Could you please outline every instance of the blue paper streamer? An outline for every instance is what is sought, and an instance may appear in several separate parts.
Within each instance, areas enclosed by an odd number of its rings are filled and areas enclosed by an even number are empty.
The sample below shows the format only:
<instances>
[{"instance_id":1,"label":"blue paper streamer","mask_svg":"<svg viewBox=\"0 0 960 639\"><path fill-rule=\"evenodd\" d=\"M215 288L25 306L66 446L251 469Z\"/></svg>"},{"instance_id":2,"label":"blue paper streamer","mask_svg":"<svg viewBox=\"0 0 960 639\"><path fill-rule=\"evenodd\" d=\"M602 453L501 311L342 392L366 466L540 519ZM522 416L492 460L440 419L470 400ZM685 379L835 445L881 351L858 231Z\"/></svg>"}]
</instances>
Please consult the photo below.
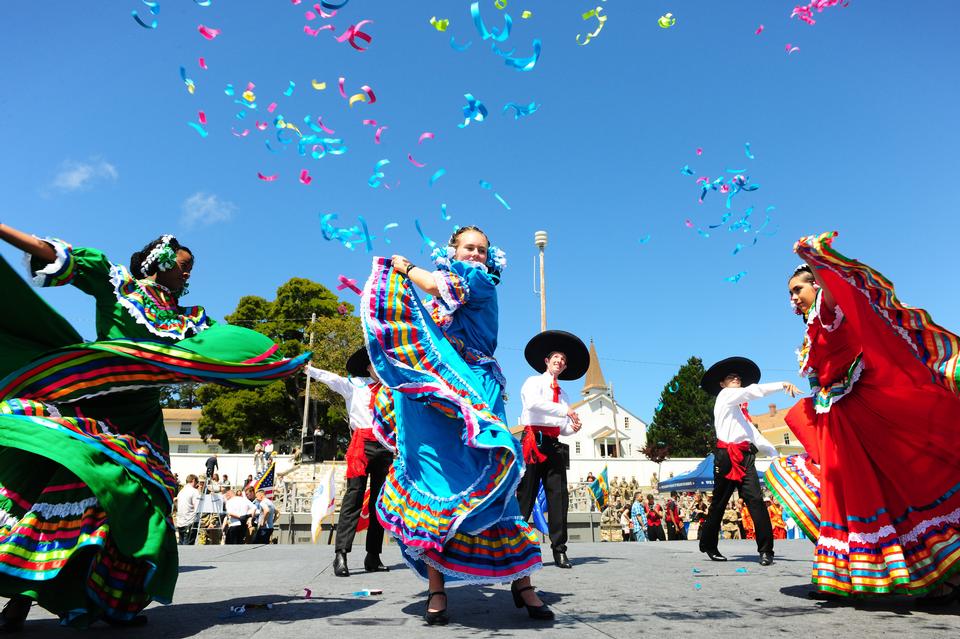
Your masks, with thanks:
<instances>
[{"instance_id":1,"label":"blue paper streamer","mask_svg":"<svg viewBox=\"0 0 960 639\"><path fill-rule=\"evenodd\" d=\"M734 275L726 278L724 280L734 283L738 283L747 273L747 271L742 271Z\"/></svg>"},{"instance_id":2,"label":"blue paper streamer","mask_svg":"<svg viewBox=\"0 0 960 639\"><path fill-rule=\"evenodd\" d=\"M472 45L472 41L468 41L465 45L459 45L455 42L455 38L452 34L450 37L450 44L451 48L457 51L461 52L465 51Z\"/></svg>"},{"instance_id":3,"label":"blue paper streamer","mask_svg":"<svg viewBox=\"0 0 960 639\"><path fill-rule=\"evenodd\" d=\"M441 206L441 219L445 221L451 220L451 216L447 213L447 207L446 203L442 203Z\"/></svg>"},{"instance_id":4,"label":"blue paper streamer","mask_svg":"<svg viewBox=\"0 0 960 639\"><path fill-rule=\"evenodd\" d=\"M386 236L387 231L391 230L391 229L399 227L399 224L395 222L392 222L385 225L383 231L384 235L383 239L386 244L391 244L391 239Z\"/></svg>"},{"instance_id":5,"label":"blue paper streamer","mask_svg":"<svg viewBox=\"0 0 960 639\"><path fill-rule=\"evenodd\" d=\"M467 105L462 108L463 114L465 118L463 124L458 124L458 128L464 128L470 124L471 120L481 122L488 116L488 111L484 104L476 98L470 92L463 95L467 100Z\"/></svg>"},{"instance_id":6,"label":"blue paper streamer","mask_svg":"<svg viewBox=\"0 0 960 639\"><path fill-rule=\"evenodd\" d=\"M751 145L748 141L745 144L745 154L748 159L752 160L756 159L754 155L751 151Z\"/></svg>"},{"instance_id":7,"label":"blue paper streamer","mask_svg":"<svg viewBox=\"0 0 960 639\"><path fill-rule=\"evenodd\" d=\"M434 173L429 179L429 186L432 187L436 181L446 173L446 169L442 168Z\"/></svg>"},{"instance_id":8,"label":"blue paper streamer","mask_svg":"<svg viewBox=\"0 0 960 639\"><path fill-rule=\"evenodd\" d=\"M187 122L187 125L195 129L199 133L202 138L206 138L208 136L208 132L200 125L197 123L191 122Z\"/></svg>"},{"instance_id":9,"label":"blue paper streamer","mask_svg":"<svg viewBox=\"0 0 960 639\"><path fill-rule=\"evenodd\" d=\"M293 93L295 88L295 82L291 80L288 87L283 93L284 96L288 97L292 96Z\"/></svg>"},{"instance_id":10,"label":"blue paper streamer","mask_svg":"<svg viewBox=\"0 0 960 639\"><path fill-rule=\"evenodd\" d=\"M502 113L506 113L512 107L515 111L514 116L515 120L519 120L520 118L528 116L536 112L540 105L534 102L532 102L525 106L512 102L508 102L503 108Z\"/></svg>"},{"instance_id":11,"label":"blue paper streamer","mask_svg":"<svg viewBox=\"0 0 960 639\"><path fill-rule=\"evenodd\" d=\"M542 49L542 44L539 39L535 39L532 44L533 52L531 56L524 58L520 58L506 57L504 61L506 65L514 68L519 71L531 71L535 66L539 60Z\"/></svg>"},{"instance_id":12,"label":"blue paper streamer","mask_svg":"<svg viewBox=\"0 0 960 639\"><path fill-rule=\"evenodd\" d=\"M479 2L473 2L470 7L470 12L476 28L480 36L483 40L492 39L499 42L505 41L509 36L512 23L512 17L508 14L504 13L504 26L502 30L493 29L489 31L480 15Z\"/></svg>"},{"instance_id":13,"label":"blue paper streamer","mask_svg":"<svg viewBox=\"0 0 960 639\"><path fill-rule=\"evenodd\" d=\"M420 224L419 220L415 218L415 227L423 241L420 250L422 254L424 246L430 250L432 250L436 246L436 242L427 237L423 231Z\"/></svg>"}]
</instances>

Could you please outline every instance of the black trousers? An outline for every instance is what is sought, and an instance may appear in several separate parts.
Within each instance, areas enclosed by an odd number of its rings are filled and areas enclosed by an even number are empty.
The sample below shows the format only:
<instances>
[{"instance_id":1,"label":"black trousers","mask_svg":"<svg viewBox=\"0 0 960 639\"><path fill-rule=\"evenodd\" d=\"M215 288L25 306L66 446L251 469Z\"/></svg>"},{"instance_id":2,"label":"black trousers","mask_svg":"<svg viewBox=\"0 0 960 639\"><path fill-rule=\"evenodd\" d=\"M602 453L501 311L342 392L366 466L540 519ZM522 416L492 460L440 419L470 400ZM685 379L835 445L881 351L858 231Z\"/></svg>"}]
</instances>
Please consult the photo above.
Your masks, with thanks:
<instances>
[{"instance_id":1,"label":"black trousers","mask_svg":"<svg viewBox=\"0 0 960 639\"><path fill-rule=\"evenodd\" d=\"M647 537L648 541L666 541L666 539L662 525L658 524L659 525L653 526L648 525L647 533Z\"/></svg>"},{"instance_id":2,"label":"black trousers","mask_svg":"<svg viewBox=\"0 0 960 639\"><path fill-rule=\"evenodd\" d=\"M666 522L667 532L667 540L673 541L674 540L680 540L684 539L683 532L683 528L682 524L678 527L672 522Z\"/></svg>"},{"instance_id":3,"label":"black trousers","mask_svg":"<svg viewBox=\"0 0 960 639\"><path fill-rule=\"evenodd\" d=\"M716 552L718 548L718 539L722 524L722 519L728 503L735 489L739 491L740 497L744 499L754 522L758 553L773 553L773 534L769 514L766 508L758 475L755 466L756 449L752 447L750 453L744 455L743 462L746 473L741 482L735 482L725 477L732 467L727 449L716 449L715 454L714 477L715 485L712 500L706 521L702 527L703 532L700 538L699 547L702 552Z\"/></svg>"},{"instance_id":4,"label":"black trousers","mask_svg":"<svg viewBox=\"0 0 960 639\"><path fill-rule=\"evenodd\" d=\"M372 554L381 554L384 531L376 515L376 505L387 474L393 462L393 454L376 441L366 441L363 446L368 461L366 475L348 479L346 492L342 502L337 527L335 551L346 553L351 551L362 509L363 499L366 490L368 475L370 480L369 516L369 526L366 532L366 552Z\"/></svg>"},{"instance_id":5,"label":"black trousers","mask_svg":"<svg viewBox=\"0 0 960 639\"><path fill-rule=\"evenodd\" d=\"M243 544L246 542L249 516L240 517L240 523L237 525L232 525L227 527L225 543L231 545Z\"/></svg>"},{"instance_id":6,"label":"black trousers","mask_svg":"<svg viewBox=\"0 0 960 639\"><path fill-rule=\"evenodd\" d=\"M191 525L177 528L180 538L179 545L195 545L198 531L198 527L196 523L189 524Z\"/></svg>"},{"instance_id":7,"label":"black trousers","mask_svg":"<svg viewBox=\"0 0 960 639\"><path fill-rule=\"evenodd\" d=\"M556 438L537 433L538 450L547 458L543 463L528 464L518 490L518 498L522 516L529 521L537 496L539 485L542 481L545 491L548 511L547 518L552 550L556 552L566 552L568 536L567 529L567 516L569 501L566 472L566 466L562 443Z\"/></svg>"}]
</instances>

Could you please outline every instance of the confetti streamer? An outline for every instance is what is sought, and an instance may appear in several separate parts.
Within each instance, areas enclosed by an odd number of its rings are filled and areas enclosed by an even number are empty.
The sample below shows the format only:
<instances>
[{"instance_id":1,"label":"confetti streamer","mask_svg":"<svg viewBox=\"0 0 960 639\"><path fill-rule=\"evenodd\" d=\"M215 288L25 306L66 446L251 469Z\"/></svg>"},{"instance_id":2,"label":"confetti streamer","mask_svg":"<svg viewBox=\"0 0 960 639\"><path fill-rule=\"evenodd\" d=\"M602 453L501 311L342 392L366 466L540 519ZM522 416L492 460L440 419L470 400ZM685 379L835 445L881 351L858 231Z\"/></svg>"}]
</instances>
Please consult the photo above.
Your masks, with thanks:
<instances>
[{"instance_id":1,"label":"confetti streamer","mask_svg":"<svg viewBox=\"0 0 960 639\"><path fill-rule=\"evenodd\" d=\"M793 45L789 43L785 45L785 49L788 54L792 54L795 52L799 52L800 48Z\"/></svg>"},{"instance_id":2,"label":"confetti streamer","mask_svg":"<svg viewBox=\"0 0 960 639\"><path fill-rule=\"evenodd\" d=\"M463 96L467 99L468 104L463 107L464 120L463 124L458 124L458 128L464 128L470 124L471 120L479 122L483 121L488 114L487 109L483 103L475 98L472 94L468 93Z\"/></svg>"},{"instance_id":3,"label":"confetti streamer","mask_svg":"<svg viewBox=\"0 0 960 639\"><path fill-rule=\"evenodd\" d=\"M234 96L235 94L235 90L232 84L227 84L224 90L224 93L228 96Z\"/></svg>"},{"instance_id":4,"label":"confetti streamer","mask_svg":"<svg viewBox=\"0 0 960 639\"><path fill-rule=\"evenodd\" d=\"M399 227L399 224L395 222L392 222L385 225L383 230L384 236L384 242L387 244L392 244L391 239L386 236L387 231L391 230L391 229Z\"/></svg>"},{"instance_id":5,"label":"confetti streamer","mask_svg":"<svg viewBox=\"0 0 960 639\"><path fill-rule=\"evenodd\" d=\"M470 7L471 15L475 26L482 40L492 39L499 42L505 41L509 36L512 23L512 17L508 14L504 13L504 26L502 30L492 29L494 30L488 30L480 15L479 2L473 2Z\"/></svg>"},{"instance_id":6,"label":"confetti streamer","mask_svg":"<svg viewBox=\"0 0 960 639\"><path fill-rule=\"evenodd\" d=\"M679 381L674 381L668 386L667 390L671 393L676 393L679 389L680 385Z\"/></svg>"},{"instance_id":7,"label":"confetti streamer","mask_svg":"<svg viewBox=\"0 0 960 639\"><path fill-rule=\"evenodd\" d=\"M532 102L525 106L512 102L508 102L503 108L502 113L506 113L511 108L515 109L515 113L514 116L515 120L519 120L520 118L528 116L535 112L541 106L533 102Z\"/></svg>"},{"instance_id":8,"label":"confetti streamer","mask_svg":"<svg viewBox=\"0 0 960 639\"><path fill-rule=\"evenodd\" d=\"M199 60L199 67L204 70L207 70L208 68L207 64L204 57L200 57Z\"/></svg>"},{"instance_id":9,"label":"confetti streamer","mask_svg":"<svg viewBox=\"0 0 960 639\"><path fill-rule=\"evenodd\" d=\"M539 39L535 39L532 44L533 53L530 57L524 58L505 57L505 64L514 68L519 71L529 71L534 68L540 57L542 49L542 44Z\"/></svg>"},{"instance_id":10,"label":"confetti streamer","mask_svg":"<svg viewBox=\"0 0 960 639\"><path fill-rule=\"evenodd\" d=\"M512 210L508 203L494 190L493 196L508 210ZM479 180L479 185L484 189L488 190L492 190L492 185L484 179Z\"/></svg>"},{"instance_id":11,"label":"confetti streamer","mask_svg":"<svg viewBox=\"0 0 960 639\"><path fill-rule=\"evenodd\" d=\"M186 71L184 67L180 66L179 68L180 76L185 85L187 89L188 93L193 94L195 90L195 86L194 81L186 76Z\"/></svg>"},{"instance_id":12,"label":"confetti streamer","mask_svg":"<svg viewBox=\"0 0 960 639\"><path fill-rule=\"evenodd\" d=\"M743 245L741 243L737 243L732 253L732 255L736 255L743 249Z\"/></svg>"},{"instance_id":13,"label":"confetti streamer","mask_svg":"<svg viewBox=\"0 0 960 639\"><path fill-rule=\"evenodd\" d=\"M293 95L295 87L295 82L291 80L288 87L283 93L284 96L289 97Z\"/></svg>"},{"instance_id":14,"label":"confetti streamer","mask_svg":"<svg viewBox=\"0 0 960 639\"><path fill-rule=\"evenodd\" d=\"M320 5L327 9L335 11L340 9L348 4L349 0L344 0L338 3L332 2L328 0L321 0Z\"/></svg>"},{"instance_id":15,"label":"confetti streamer","mask_svg":"<svg viewBox=\"0 0 960 639\"><path fill-rule=\"evenodd\" d=\"M447 207L446 203L442 203L441 206L441 219L445 221L450 221L451 217L447 212Z\"/></svg>"},{"instance_id":16,"label":"confetti streamer","mask_svg":"<svg viewBox=\"0 0 960 639\"><path fill-rule=\"evenodd\" d=\"M812 14L814 9L819 13L825 9L839 5L848 0L811 0L807 5L801 6L795 6L790 16L791 19L796 17L807 24L813 26L816 22ZM841 5L845 7L848 3Z\"/></svg>"},{"instance_id":17,"label":"confetti streamer","mask_svg":"<svg viewBox=\"0 0 960 639\"><path fill-rule=\"evenodd\" d=\"M523 19L527 19L532 18L533 14L532 12L528 10L524 10L521 14L521 18Z\"/></svg>"},{"instance_id":18,"label":"confetti streamer","mask_svg":"<svg viewBox=\"0 0 960 639\"><path fill-rule=\"evenodd\" d=\"M316 119L316 124L313 124L309 115L304 117L304 122L314 131L318 133L323 132L331 135L335 134L335 131L325 126L322 121L322 118L318 116Z\"/></svg>"},{"instance_id":19,"label":"confetti streamer","mask_svg":"<svg viewBox=\"0 0 960 639\"><path fill-rule=\"evenodd\" d=\"M312 88L316 90L325 90L326 88L326 83L324 82L320 82L314 79L311 82Z\"/></svg>"},{"instance_id":20,"label":"confetti streamer","mask_svg":"<svg viewBox=\"0 0 960 639\"><path fill-rule=\"evenodd\" d=\"M258 172L257 175L260 180L267 182L273 182L278 178L278 174L267 176L260 172Z\"/></svg>"},{"instance_id":21,"label":"confetti streamer","mask_svg":"<svg viewBox=\"0 0 960 639\"><path fill-rule=\"evenodd\" d=\"M221 30L207 27L201 24L197 27L199 32L206 40L212 40L218 36L221 32Z\"/></svg>"},{"instance_id":22,"label":"confetti streamer","mask_svg":"<svg viewBox=\"0 0 960 639\"><path fill-rule=\"evenodd\" d=\"M348 278L341 273L338 277L339 283L335 289L340 290L349 289L359 295L361 295L362 291L357 284L357 280Z\"/></svg>"},{"instance_id":23,"label":"confetti streamer","mask_svg":"<svg viewBox=\"0 0 960 639\"><path fill-rule=\"evenodd\" d=\"M764 31L764 25L762 24L760 24L755 31L755 35L759 35L760 34Z\"/></svg>"},{"instance_id":24,"label":"confetti streamer","mask_svg":"<svg viewBox=\"0 0 960 639\"><path fill-rule=\"evenodd\" d=\"M747 271L741 271L735 275L725 278L725 280L734 283L738 283L747 273Z\"/></svg>"},{"instance_id":25,"label":"confetti streamer","mask_svg":"<svg viewBox=\"0 0 960 639\"><path fill-rule=\"evenodd\" d=\"M204 111L199 111L198 114L198 119L200 123L201 124L205 124L207 123L207 119Z\"/></svg>"},{"instance_id":26,"label":"confetti streamer","mask_svg":"<svg viewBox=\"0 0 960 639\"><path fill-rule=\"evenodd\" d=\"M429 23L439 32L445 32L449 26L449 19L438 19L434 16L430 18Z\"/></svg>"},{"instance_id":27,"label":"confetti streamer","mask_svg":"<svg viewBox=\"0 0 960 639\"><path fill-rule=\"evenodd\" d=\"M382 159L375 163L373 173L368 180L368 185L373 188L377 188L382 184L382 180L385 178L385 174L382 172L382 168L390 163L390 159Z\"/></svg>"},{"instance_id":28,"label":"confetti streamer","mask_svg":"<svg viewBox=\"0 0 960 639\"><path fill-rule=\"evenodd\" d=\"M427 164L425 163L421 163L414 159L412 155L413 154L408 153L408 159L415 167L419 168L423 168L427 166Z\"/></svg>"},{"instance_id":29,"label":"confetti streamer","mask_svg":"<svg viewBox=\"0 0 960 639\"><path fill-rule=\"evenodd\" d=\"M462 52L466 51L472 44L472 41L468 41L465 45L458 45L455 40L455 36L451 35L450 40L450 44L451 48L457 51Z\"/></svg>"},{"instance_id":30,"label":"confetti streamer","mask_svg":"<svg viewBox=\"0 0 960 639\"><path fill-rule=\"evenodd\" d=\"M244 129L242 133L238 133L232 128L231 127L231 131L234 136L239 137L246 137L249 133L249 129Z\"/></svg>"},{"instance_id":31,"label":"confetti streamer","mask_svg":"<svg viewBox=\"0 0 960 639\"><path fill-rule=\"evenodd\" d=\"M637 240L641 244L648 244L652 236L649 234Z\"/></svg>"},{"instance_id":32,"label":"confetti streamer","mask_svg":"<svg viewBox=\"0 0 960 639\"><path fill-rule=\"evenodd\" d=\"M585 37L578 33L575 39L576 42L582 46L586 46L593 39L599 35L608 17L600 15L603 9L600 5L595 8L582 15L582 19L585 21L593 17L597 17L598 25L596 30L591 33L588 33ZM581 37L584 37L584 42L580 41Z\"/></svg>"},{"instance_id":33,"label":"confetti streamer","mask_svg":"<svg viewBox=\"0 0 960 639\"><path fill-rule=\"evenodd\" d=\"M446 169L440 167L429 179L429 186L432 187L436 181L440 179L444 175L446 174Z\"/></svg>"},{"instance_id":34,"label":"confetti streamer","mask_svg":"<svg viewBox=\"0 0 960 639\"><path fill-rule=\"evenodd\" d=\"M423 242L420 248L420 252L422 253L425 246L430 251L436 246L436 242L426 236L422 229L420 224L419 219L415 219L415 226Z\"/></svg>"},{"instance_id":35,"label":"confetti streamer","mask_svg":"<svg viewBox=\"0 0 960 639\"><path fill-rule=\"evenodd\" d=\"M751 151L751 146L750 142L746 142L745 145L745 154L748 159L752 160L756 159L754 155Z\"/></svg>"},{"instance_id":36,"label":"confetti streamer","mask_svg":"<svg viewBox=\"0 0 960 639\"><path fill-rule=\"evenodd\" d=\"M187 125L195 129L199 133L202 138L206 138L208 136L208 132L200 125L196 123L192 122L187 122Z\"/></svg>"},{"instance_id":37,"label":"confetti streamer","mask_svg":"<svg viewBox=\"0 0 960 639\"><path fill-rule=\"evenodd\" d=\"M141 18L135 9L132 13L133 19L142 27L148 29L156 29L158 26L158 22L154 19L149 25ZM156 2L148 0L142 0L143 4L147 6L151 15L158 15L160 10L159 2Z\"/></svg>"},{"instance_id":38,"label":"confetti streamer","mask_svg":"<svg viewBox=\"0 0 960 639\"><path fill-rule=\"evenodd\" d=\"M507 4L507 0L495 0L495 4L496 8L500 10L504 10L506 8Z\"/></svg>"},{"instance_id":39,"label":"confetti streamer","mask_svg":"<svg viewBox=\"0 0 960 639\"><path fill-rule=\"evenodd\" d=\"M431 140L435 138L435 135L431 132L424 132L419 136L418 140L418 144L422 144L423 141L427 139L431 139Z\"/></svg>"},{"instance_id":40,"label":"confetti streamer","mask_svg":"<svg viewBox=\"0 0 960 639\"><path fill-rule=\"evenodd\" d=\"M684 165L684 166L681 170L681 174L684 175L691 176L695 175L695 173L688 165Z\"/></svg>"},{"instance_id":41,"label":"confetti streamer","mask_svg":"<svg viewBox=\"0 0 960 639\"><path fill-rule=\"evenodd\" d=\"M302 184L308 185L312 182L313 178L309 174L307 169L302 169L300 173L299 179Z\"/></svg>"},{"instance_id":42,"label":"confetti streamer","mask_svg":"<svg viewBox=\"0 0 960 639\"><path fill-rule=\"evenodd\" d=\"M676 22L676 18L671 13L667 13L658 19L658 26L663 29L668 29L674 26Z\"/></svg>"},{"instance_id":43,"label":"confetti streamer","mask_svg":"<svg viewBox=\"0 0 960 639\"><path fill-rule=\"evenodd\" d=\"M320 32L327 30L334 31L334 26L330 24L319 27L318 29L313 29L308 25L304 25L303 29L306 34L310 36L316 37Z\"/></svg>"},{"instance_id":44,"label":"confetti streamer","mask_svg":"<svg viewBox=\"0 0 960 639\"><path fill-rule=\"evenodd\" d=\"M254 92L250 90L247 90L242 93L242 98L250 103L254 103L256 99L256 96Z\"/></svg>"},{"instance_id":45,"label":"confetti streamer","mask_svg":"<svg viewBox=\"0 0 960 639\"><path fill-rule=\"evenodd\" d=\"M367 102L367 98L363 93L359 93L354 95L349 98L349 106L352 108L356 102Z\"/></svg>"},{"instance_id":46,"label":"confetti streamer","mask_svg":"<svg viewBox=\"0 0 960 639\"><path fill-rule=\"evenodd\" d=\"M701 148L697 148L696 151L696 155L698 156L702 156L703 152L703 149Z\"/></svg>"},{"instance_id":47,"label":"confetti streamer","mask_svg":"<svg viewBox=\"0 0 960 639\"><path fill-rule=\"evenodd\" d=\"M371 36L359 30L363 25L372 23L372 20L362 20L355 25L352 25L340 36L335 39L341 43L347 41L354 49L365 52L366 48L359 45L355 42L359 38L369 45L372 40Z\"/></svg>"}]
</instances>

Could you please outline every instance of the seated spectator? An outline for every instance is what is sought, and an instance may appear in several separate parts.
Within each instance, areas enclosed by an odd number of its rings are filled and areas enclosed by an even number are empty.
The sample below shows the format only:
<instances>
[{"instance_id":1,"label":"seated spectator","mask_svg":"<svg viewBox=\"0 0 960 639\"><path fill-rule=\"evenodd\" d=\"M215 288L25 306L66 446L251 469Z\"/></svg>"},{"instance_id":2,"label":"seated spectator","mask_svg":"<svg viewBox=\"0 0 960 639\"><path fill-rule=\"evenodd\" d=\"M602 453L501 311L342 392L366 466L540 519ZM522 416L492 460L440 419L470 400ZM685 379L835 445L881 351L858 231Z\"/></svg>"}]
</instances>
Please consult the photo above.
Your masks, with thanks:
<instances>
[{"instance_id":1,"label":"seated spectator","mask_svg":"<svg viewBox=\"0 0 960 639\"><path fill-rule=\"evenodd\" d=\"M227 474L224 474L220 483L221 491L225 491L227 489L231 487L231 483L229 479Z\"/></svg>"},{"instance_id":2,"label":"seated spectator","mask_svg":"<svg viewBox=\"0 0 960 639\"><path fill-rule=\"evenodd\" d=\"M219 474L215 473L209 477L207 484L207 491L214 494L218 494L222 492L222 488L220 482Z\"/></svg>"}]
</instances>

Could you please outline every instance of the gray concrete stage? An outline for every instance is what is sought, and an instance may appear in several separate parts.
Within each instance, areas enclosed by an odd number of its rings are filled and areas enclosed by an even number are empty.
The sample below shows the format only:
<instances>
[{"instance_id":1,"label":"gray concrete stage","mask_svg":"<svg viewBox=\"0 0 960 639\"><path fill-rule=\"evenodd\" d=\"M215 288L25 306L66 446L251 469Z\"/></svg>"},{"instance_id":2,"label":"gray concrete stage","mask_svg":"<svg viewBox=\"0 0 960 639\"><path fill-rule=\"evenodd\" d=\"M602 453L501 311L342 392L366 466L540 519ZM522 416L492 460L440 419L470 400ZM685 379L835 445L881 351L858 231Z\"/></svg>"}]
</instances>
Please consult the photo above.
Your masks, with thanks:
<instances>
[{"instance_id":1,"label":"gray concrete stage","mask_svg":"<svg viewBox=\"0 0 960 639\"><path fill-rule=\"evenodd\" d=\"M884 633L909 637L956 637L960 626L960 605L934 612L917 611L907 599L896 598L837 604L808 599L812 545L805 541L777 541L777 562L769 568L759 567L753 541L723 541L720 548L731 561L713 564L697 551L696 542L571 544L569 553L575 569L557 570L550 561L533 577L545 600L558 616L552 624L536 623L514 607L507 586L449 588L451 624L445 628L426 626L422 620L426 587L402 564L397 547L390 544L383 555L392 572L365 575L362 571L363 549L357 547L349 557L357 573L346 579L332 575L333 546L200 546L182 550L180 576L174 605L149 607L150 625L139 629L118 630L98 624L83 636L243 639L354 637L373 639L431 636L465 637L624 638L645 634L663 638L702 637L765 637L772 635L806 637L876 637ZM58 628L52 616L35 608L21 637L78 637L71 630ZM238 617L228 618L230 607L250 602L275 604L272 610L253 609ZM350 593L366 588L382 588L383 596L361 598ZM304 599L304 587L312 590L312 598Z\"/></svg>"}]
</instances>

